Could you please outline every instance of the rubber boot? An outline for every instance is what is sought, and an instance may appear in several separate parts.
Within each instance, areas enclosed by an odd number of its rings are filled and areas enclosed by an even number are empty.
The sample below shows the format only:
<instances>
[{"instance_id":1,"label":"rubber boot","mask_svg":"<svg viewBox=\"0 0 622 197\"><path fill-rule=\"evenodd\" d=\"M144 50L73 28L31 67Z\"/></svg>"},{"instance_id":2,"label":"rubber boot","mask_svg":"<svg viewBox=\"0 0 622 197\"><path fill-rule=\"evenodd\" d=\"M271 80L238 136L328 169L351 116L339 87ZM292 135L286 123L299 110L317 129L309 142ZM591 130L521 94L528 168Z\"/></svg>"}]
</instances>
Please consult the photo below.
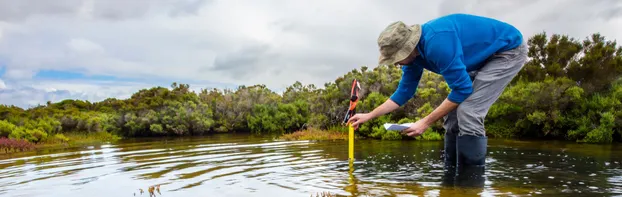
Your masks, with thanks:
<instances>
[{"instance_id":1,"label":"rubber boot","mask_svg":"<svg viewBox=\"0 0 622 197\"><path fill-rule=\"evenodd\" d=\"M449 187L453 187L455 183L456 175L456 168L457 167L446 164L445 165L445 169L443 175L441 179L441 186Z\"/></svg>"},{"instance_id":2,"label":"rubber boot","mask_svg":"<svg viewBox=\"0 0 622 197\"><path fill-rule=\"evenodd\" d=\"M457 165L455 185L463 187L473 187L480 188L484 186L485 178L484 176L485 172L485 162L487 151L487 137L485 136L462 135L456 137L457 145Z\"/></svg>"},{"instance_id":3,"label":"rubber boot","mask_svg":"<svg viewBox=\"0 0 622 197\"><path fill-rule=\"evenodd\" d=\"M443 155L444 161L444 172L441 185L444 186L454 186L454 181L456 174L456 165L457 161L456 154L456 136L453 132L447 131L444 136L444 151Z\"/></svg>"},{"instance_id":4,"label":"rubber boot","mask_svg":"<svg viewBox=\"0 0 622 197\"><path fill-rule=\"evenodd\" d=\"M448 131L445 133L444 140L444 155L443 153L444 159L445 168L454 168L457 164L456 150L457 152L456 143L456 134L452 132Z\"/></svg>"},{"instance_id":5,"label":"rubber boot","mask_svg":"<svg viewBox=\"0 0 622 197\"><path fill-rule=\"evenodd\" d=\"M455 175L454 186L474 188L483 188L485 185L485 166L479 166L473 165L469 166L468 165L464 166L460 166L456 171Z\"/></svg>"},{"instance_id":6,"label":"rubber boot","mask_svg":"<svg viewBox=\"0 0 622 197\"><path fill-rule=\"evenodd\" d=\"M463 135L456 137L457 147L457 165L460 166L481 166L481 167L485 166L485 161L487 150L487 136L481 136Z\"/></svg>"}]
</instances>

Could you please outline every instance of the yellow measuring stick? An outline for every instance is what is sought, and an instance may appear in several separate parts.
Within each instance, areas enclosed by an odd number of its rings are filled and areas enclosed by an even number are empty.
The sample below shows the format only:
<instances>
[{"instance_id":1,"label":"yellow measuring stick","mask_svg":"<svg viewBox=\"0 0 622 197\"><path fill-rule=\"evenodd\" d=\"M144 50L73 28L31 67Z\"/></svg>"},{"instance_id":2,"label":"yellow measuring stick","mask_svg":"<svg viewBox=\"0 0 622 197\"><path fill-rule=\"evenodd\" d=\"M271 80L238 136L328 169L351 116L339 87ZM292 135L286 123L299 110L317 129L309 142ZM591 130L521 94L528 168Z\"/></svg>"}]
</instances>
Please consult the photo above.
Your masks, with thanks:
<instances>
[{"instance_id":1,"label":"yellow measuring stick","mask_svg":"<svg viewBox=\"0 0 622 197\"><path fill-rule=\"evenodd\" d=\"M350 104L347 112L344 119L344 123L347 123L347 124L349 128L348 139L348 150L349 160L352 161L354 160L354 127L349 122L348 124L349 120L355 113L355 108L357 103L359 99L359 94L360 86L357 80L355 78L352 83L352 86L350 98Z\"/></svg>"},{"instance_id":2,"label":"yellow measuring stick","mask_svg":"<svg viewBox=\"0 0 622 197\"><path fill-rule=\"evenodd\" d=\"M348 124L349 128L349 153L349 158L350 160L354 160L354 129L352 125L350 124Z\"/></svg>"}]
</instances>

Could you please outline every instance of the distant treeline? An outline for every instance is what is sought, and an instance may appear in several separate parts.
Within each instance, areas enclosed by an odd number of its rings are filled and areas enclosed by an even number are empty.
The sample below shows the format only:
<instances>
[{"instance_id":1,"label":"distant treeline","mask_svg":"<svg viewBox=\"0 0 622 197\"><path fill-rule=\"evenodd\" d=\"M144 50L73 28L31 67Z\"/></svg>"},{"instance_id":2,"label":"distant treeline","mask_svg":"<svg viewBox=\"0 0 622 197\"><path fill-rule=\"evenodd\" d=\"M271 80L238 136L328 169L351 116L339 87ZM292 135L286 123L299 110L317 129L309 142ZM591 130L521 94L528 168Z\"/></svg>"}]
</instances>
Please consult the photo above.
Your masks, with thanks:
<instances>
[{"instance_id":1,"label":"distant treeline","mask_svg":"<svg viewBox=\"0 0 622 197\"><path fill-rule=\"evenodd\" d=\"M341 122L347 109L351 83L354 78L360 81L362 90L357 112L369 112L382 103L395 91L401 77L401 69L396 66L379 66L372 69L365 67L353 70L320 88L298 82L292 84L281 96L263 85L241 86L234 90L204 89L200 92L189 91L189 85L173 83L171 88L159 87L140 90L127 99L110 98L100 102L92 102L77 100L66 100L36 107L27 110L13 106L0 106L0 137L21 138L36 142L67 132L107 132L127 137L144 136L198 135L221 132L243 132L279 134L288 133L307 127L326 130L342 130ZM622 48L598 34L594 34L582 41L560 35L547 36L545 32L529 37L529 62L490 110L486 121L487 135L497 138L520 138L559 139L595 143L608 143L621 140L622 126L622 84L620 77L622 70ZM426 71L423 77L415 97L399 110L363 124L357 133L363 136L381 139L400 139L407 138L396 132L383 130L382 124L386 122L401 122L414 121L428 114L445 99L450 90L441 76ZM440 120L427 131L424 138L439 138L444 131Z\"/></svg>"}]
</instances>

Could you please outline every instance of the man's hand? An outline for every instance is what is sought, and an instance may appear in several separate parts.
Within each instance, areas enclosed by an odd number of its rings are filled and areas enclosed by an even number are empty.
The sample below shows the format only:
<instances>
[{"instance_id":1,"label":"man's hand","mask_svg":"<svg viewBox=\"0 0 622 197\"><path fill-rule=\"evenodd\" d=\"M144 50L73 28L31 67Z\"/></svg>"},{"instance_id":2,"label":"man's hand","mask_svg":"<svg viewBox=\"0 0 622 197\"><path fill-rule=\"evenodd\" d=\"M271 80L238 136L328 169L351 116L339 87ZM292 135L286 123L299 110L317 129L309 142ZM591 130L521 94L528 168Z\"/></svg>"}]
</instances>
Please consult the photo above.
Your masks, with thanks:
<instances>
[{"instance_id":1,"label":"man's hand","mask_svg":"<svg viewBox=\"0 0 622 197\"><path fill-rule=\"evenodd\" d=\"M413 124L408 128L402 131L402 133L406 133L408 136L415 137L421 135L429 126L429 125L424 119L420 119L422 120L419 120Z\"/></svg>"},{"instance_id":2,"label":"man's hand","mask_svg":"<svg viewBox=\"0 0 622 197\"><path fill-rule=\"evenodd\" d=\"M457 102L456 104L447 99L445 99L442 104L431 113L425 117L419 120L412 125L408 128L402 131L402 133L407 133L407 135L412 137L421 135L429 126L440 119L451 111L456 109L458 106Z\"/></svg>"},{"instance_id":3,"label":"man's hand","mask_svg":"<svg viewBox=\"0 0 622 197\"><path fill-rule=\"evenodd\" d=\"M372 112L368 113L360 113L353 116L348 120L348 124L352 123L353 128L358 129L359 125L372 119L390 112L393 111L399 107L395 102L390 99L387 99L383 104L373 110Z\"/></svg>"},{"instance_id":4,"label":"man's hand","mask_svg":"<svg viewBox=\"0 0 622 197\"><path fill-rule=\"evenodd\" d=\"M371 114L367 113L359 113L361 114L356 114L349 119L348 121L349 125L351 123L354 129L358 129L358 126L363 123L373 118Z\"/></svg>"}]
</instances>

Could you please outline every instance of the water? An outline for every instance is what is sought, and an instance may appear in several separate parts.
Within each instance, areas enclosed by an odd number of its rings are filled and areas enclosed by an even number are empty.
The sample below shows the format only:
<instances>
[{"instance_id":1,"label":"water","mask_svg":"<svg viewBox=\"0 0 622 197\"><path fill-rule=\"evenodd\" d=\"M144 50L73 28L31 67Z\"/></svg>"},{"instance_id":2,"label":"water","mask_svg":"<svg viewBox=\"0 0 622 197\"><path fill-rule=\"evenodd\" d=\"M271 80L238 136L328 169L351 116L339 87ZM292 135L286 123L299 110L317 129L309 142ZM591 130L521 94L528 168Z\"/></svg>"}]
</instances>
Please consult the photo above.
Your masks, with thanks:
<instances>
[{"instance_id":1,"label":"water","mask_svg":"<svg viewBox=\"0 0 622 197\"><path fill-rule=\"evenodd\" d=\"M160 191L154 191L155 196L308 196L323 192L347 196L534 196L542 195L571 196L583 195L613 196L622 194L622 145L584 145L562 142L526 142L491 140L489 144L488 165L482 179L471 178L451 179L444 175L442 159L442 142L360 140L355 143L355 162L350 165L347 159L347 141L325 142L299 141L280 141L265 137L255 137L248 135L221 134L211 136L180 139L137 139L102 145L59 149L48 149L33 153L14 155L0 159L0 196L149 196L148 187L160 184Z\"/></svg>"}]
</instances>

